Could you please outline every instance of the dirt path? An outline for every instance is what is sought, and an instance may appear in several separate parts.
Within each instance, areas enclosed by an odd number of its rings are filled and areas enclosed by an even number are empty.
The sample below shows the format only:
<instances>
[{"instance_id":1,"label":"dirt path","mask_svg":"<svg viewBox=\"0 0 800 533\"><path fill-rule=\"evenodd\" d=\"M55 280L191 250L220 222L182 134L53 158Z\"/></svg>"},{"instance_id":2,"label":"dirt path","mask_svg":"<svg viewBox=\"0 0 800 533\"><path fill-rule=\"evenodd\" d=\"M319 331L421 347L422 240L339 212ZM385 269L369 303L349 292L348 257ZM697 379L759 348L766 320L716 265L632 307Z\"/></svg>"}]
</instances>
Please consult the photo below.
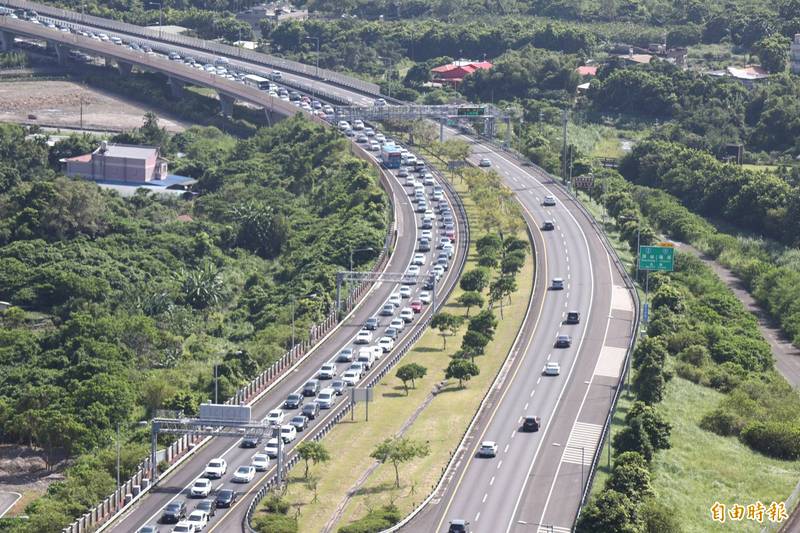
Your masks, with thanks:
<instances>
[{"instance_id":1,"label":"dirt path","mask_svg":"<svg viewBox=\"0 0 800 533\"><path fill-rule=\"evenodd\" d=\"M121 97L70 81L55 81L40 80L36 81L0 81L0 121L56 127L80 127L82 107L83 128L113 131L125 131L141 126L144 114L148 111L157 111L160 125L170 132L180 132L191 125L175 117L169 116L144 104L127 100Z\"/></svg>"},{"instance_id":2,"label":"dirt path","mask_svg":"<svg viewBox=\"0 0 800 533\"><path fill-rule=\"evenodd\" d=\"M800 350L790 342L745 288L743 282L727 268L721 265L700 251L688 244L676 242L679 249L694 255L708 265L733 292L736 297L740 300L747 310L753 314L757 319L760 331L771 347L775 358L775 365L777 369L793 387L797 388L800 384Z\"/></svg>"}]
</instances>

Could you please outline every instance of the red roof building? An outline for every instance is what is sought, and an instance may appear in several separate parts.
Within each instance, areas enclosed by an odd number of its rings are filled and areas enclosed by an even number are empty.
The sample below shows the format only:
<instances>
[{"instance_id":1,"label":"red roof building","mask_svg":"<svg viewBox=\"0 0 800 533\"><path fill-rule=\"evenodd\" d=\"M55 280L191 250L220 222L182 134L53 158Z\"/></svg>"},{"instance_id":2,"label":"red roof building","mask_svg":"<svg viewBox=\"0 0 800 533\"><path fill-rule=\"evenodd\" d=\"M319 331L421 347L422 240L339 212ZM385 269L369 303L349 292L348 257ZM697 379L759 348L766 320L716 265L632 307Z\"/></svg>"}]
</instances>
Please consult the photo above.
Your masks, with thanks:
<instances>
[{"instance_id":1,"label":"red roof building","mask_svg":"<svg viewBox=\"0 0 800 533\"><path fill-rule=\"evenodd\" d=\"M493 67L492 63L485 61L475 61L459 60L449 64L440 66L432 69L433 81L441 83L455 86L462 82L465 76L479 70L487 70Z\"/></svg>"},{"instance_id":2,"label":"red roof building","mask_svg":"<svg viewBox=\"0 0 800 533\"><path fill-rule=\"evenodd\" d=\"M579 66L576 70L579 75L583 77L590 76L596 76L598 67L593 65L584 65L583 66Z\"/></svg>"}]
</instances>

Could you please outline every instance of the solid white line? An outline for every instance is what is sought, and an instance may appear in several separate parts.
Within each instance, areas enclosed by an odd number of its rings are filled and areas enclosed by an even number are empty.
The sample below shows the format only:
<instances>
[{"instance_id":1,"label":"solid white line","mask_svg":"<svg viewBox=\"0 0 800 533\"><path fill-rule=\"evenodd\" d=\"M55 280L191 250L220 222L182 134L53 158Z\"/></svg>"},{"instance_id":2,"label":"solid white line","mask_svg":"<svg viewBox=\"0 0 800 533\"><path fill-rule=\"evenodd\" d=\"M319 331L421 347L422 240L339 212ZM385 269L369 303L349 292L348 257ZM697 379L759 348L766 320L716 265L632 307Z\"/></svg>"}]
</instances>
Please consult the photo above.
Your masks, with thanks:
<instances>
[{"instance_id":1,"label":"solid white line","mask_svg":"<svg viewBox=\"0 0 800 533\"><path fill-rule=\"evenodd\" d=\"M22 494L12 491L2 491L0 493L11 494L16 495L16 497L12 503L4 510L0 513L0 518L1 518L10 510L11 510L22 497Z\"/></svg>"}]
</instances>

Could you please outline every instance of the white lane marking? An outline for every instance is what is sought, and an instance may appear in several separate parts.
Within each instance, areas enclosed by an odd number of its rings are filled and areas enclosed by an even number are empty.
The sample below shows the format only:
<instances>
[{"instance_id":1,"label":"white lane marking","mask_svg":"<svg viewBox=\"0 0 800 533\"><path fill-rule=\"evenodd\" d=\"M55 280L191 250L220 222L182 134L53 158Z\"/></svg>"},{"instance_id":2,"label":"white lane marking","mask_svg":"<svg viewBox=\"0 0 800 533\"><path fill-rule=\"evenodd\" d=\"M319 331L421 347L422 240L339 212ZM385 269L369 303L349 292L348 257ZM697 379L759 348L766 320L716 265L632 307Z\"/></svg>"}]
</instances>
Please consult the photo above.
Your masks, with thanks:
<instances>
[{"instance_id":1,"label":"white lane marking","mask_svg":"<svg viewBox=\"0 0 800 533\"><path fill-rule=\"evenodd\" d=\"M481 513L479 511L476 515L474 522L478 522L479 518Z\"/></svg>"},{"instance_id":2,"label":"white lane marking","mask_svg":"<svg viewBox=\"0 0 800 533\"><path fill-rule=\"evenodd\" d=\"M506 444L504 451L504 453L507 453L509 449L510 444Z\"/></svg>"},{"instance_id":3,"label":"white lane marking","mask_svg":"<svg viewBox=\"0 0 800 533\"><path fill-rule=\"evenodd\" d=\"M542 378L540 377L538 378L536 383L538 384L540 383Z\"/></svg>"},{"instance_id":4,"label":"white lane marking","mask_svg":"<svg viewBox=\"0 0 800 533\"><path fill-rule=\"evenodd\" d=\"M486 503L485 502L488 496L488 493L485 493L482 499L482 503Z\"/></svg>"},{"instance_id":5,"label":"white lane marking","mask_svg":"<svg viewBox=\"0 0 800 533\"><path fill-rule=\"evenodd\" d=\"M528 410L529 404L530 403L526 403L523 410L526 411Z\"/></svg>"},{"instance_id":6,"label":"white lane marking","mask_svg":"<svg viewBox=\"0 0 800 533\"><path fill-rule=\"evenodd\" d=\"M498 471L501 467L503 462L502 460L498 462L497 467Z\"/></svg>"},{"instance_id":7,"label":"white lane marking","mask_svg":"<svg viewBox=\"0 0 800 533\"><path fill-rule=\"evenodd\" d=\"M493 477L490 479L489 485L492 486L495 480L495 476L491 476Z\"/></svg>"},{"instance_id":8,"label":"white lane marking","mask_svg":"<svg viewBox=\"0 0 800 533\"><path fill-rule=\"evenodd\" d=\"M603 426L599 424L576 422L570 434L562 456L561 461L570 463L590 465L594 456L602 433Z\"/></svg>"}]
</instances>

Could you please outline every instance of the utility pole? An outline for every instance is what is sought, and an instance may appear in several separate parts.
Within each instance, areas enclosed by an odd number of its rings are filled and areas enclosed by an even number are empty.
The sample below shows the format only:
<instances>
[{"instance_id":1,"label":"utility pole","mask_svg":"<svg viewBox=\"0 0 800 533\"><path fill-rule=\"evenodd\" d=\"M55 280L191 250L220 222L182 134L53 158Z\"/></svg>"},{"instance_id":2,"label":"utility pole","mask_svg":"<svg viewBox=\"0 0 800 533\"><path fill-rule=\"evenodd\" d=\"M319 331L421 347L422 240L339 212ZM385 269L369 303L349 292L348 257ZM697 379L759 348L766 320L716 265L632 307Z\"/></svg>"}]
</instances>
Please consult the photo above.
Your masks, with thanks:
<instances>
[{"instance_id":1,"label":"utility pole","mask_svg":"<svg viewBox=\"0 0 800 533\"><path fill-rule=\"evenodd\" d=\"M220 403L218 401L218 363L214 363L214 403L216 404Z\"/></svg>"},{"instance_id":2,"label":"utility pole","mask_svg":"<svg viewBox=\"0 0 800 533\"><path fill-rule=\"evenodd\" d=\"M562 151L563 155L562 160L562 182L566 182L567 174L567 147L568 137L567 133L568 113L566 109L562 112L563 134L563 144Z\"/></svg>"},{"instance_id":3,"label":"utility pole","mask_svg":"<svg viewBox=\"0 0 800 533\"><path fill-rule=\"evenodd\" d=\"M292 305L291 309L292 309L291 332L291 348L295 347L295 314L296 300L293 294L291 297Z\"/></svg>"},{"instance_id":4,"label":"utility pole","mask_svg":"<svg viewBox=\"0 0 800 533\"><path fill-rule=\"evenodd\" d=\"M120 427L118 422L116 425L116 482L118 488L120 485Z\"/></svg>"},{"instance_id":5,"label":"utility pole","mask_svg":"<svg viewBox=\"0 0 800 533\"><path fill-rule=\"evenodd\" d=\"M81 95L80 100L80 128L83 129L83 98Z\"/></svg>"}]
</instances>

